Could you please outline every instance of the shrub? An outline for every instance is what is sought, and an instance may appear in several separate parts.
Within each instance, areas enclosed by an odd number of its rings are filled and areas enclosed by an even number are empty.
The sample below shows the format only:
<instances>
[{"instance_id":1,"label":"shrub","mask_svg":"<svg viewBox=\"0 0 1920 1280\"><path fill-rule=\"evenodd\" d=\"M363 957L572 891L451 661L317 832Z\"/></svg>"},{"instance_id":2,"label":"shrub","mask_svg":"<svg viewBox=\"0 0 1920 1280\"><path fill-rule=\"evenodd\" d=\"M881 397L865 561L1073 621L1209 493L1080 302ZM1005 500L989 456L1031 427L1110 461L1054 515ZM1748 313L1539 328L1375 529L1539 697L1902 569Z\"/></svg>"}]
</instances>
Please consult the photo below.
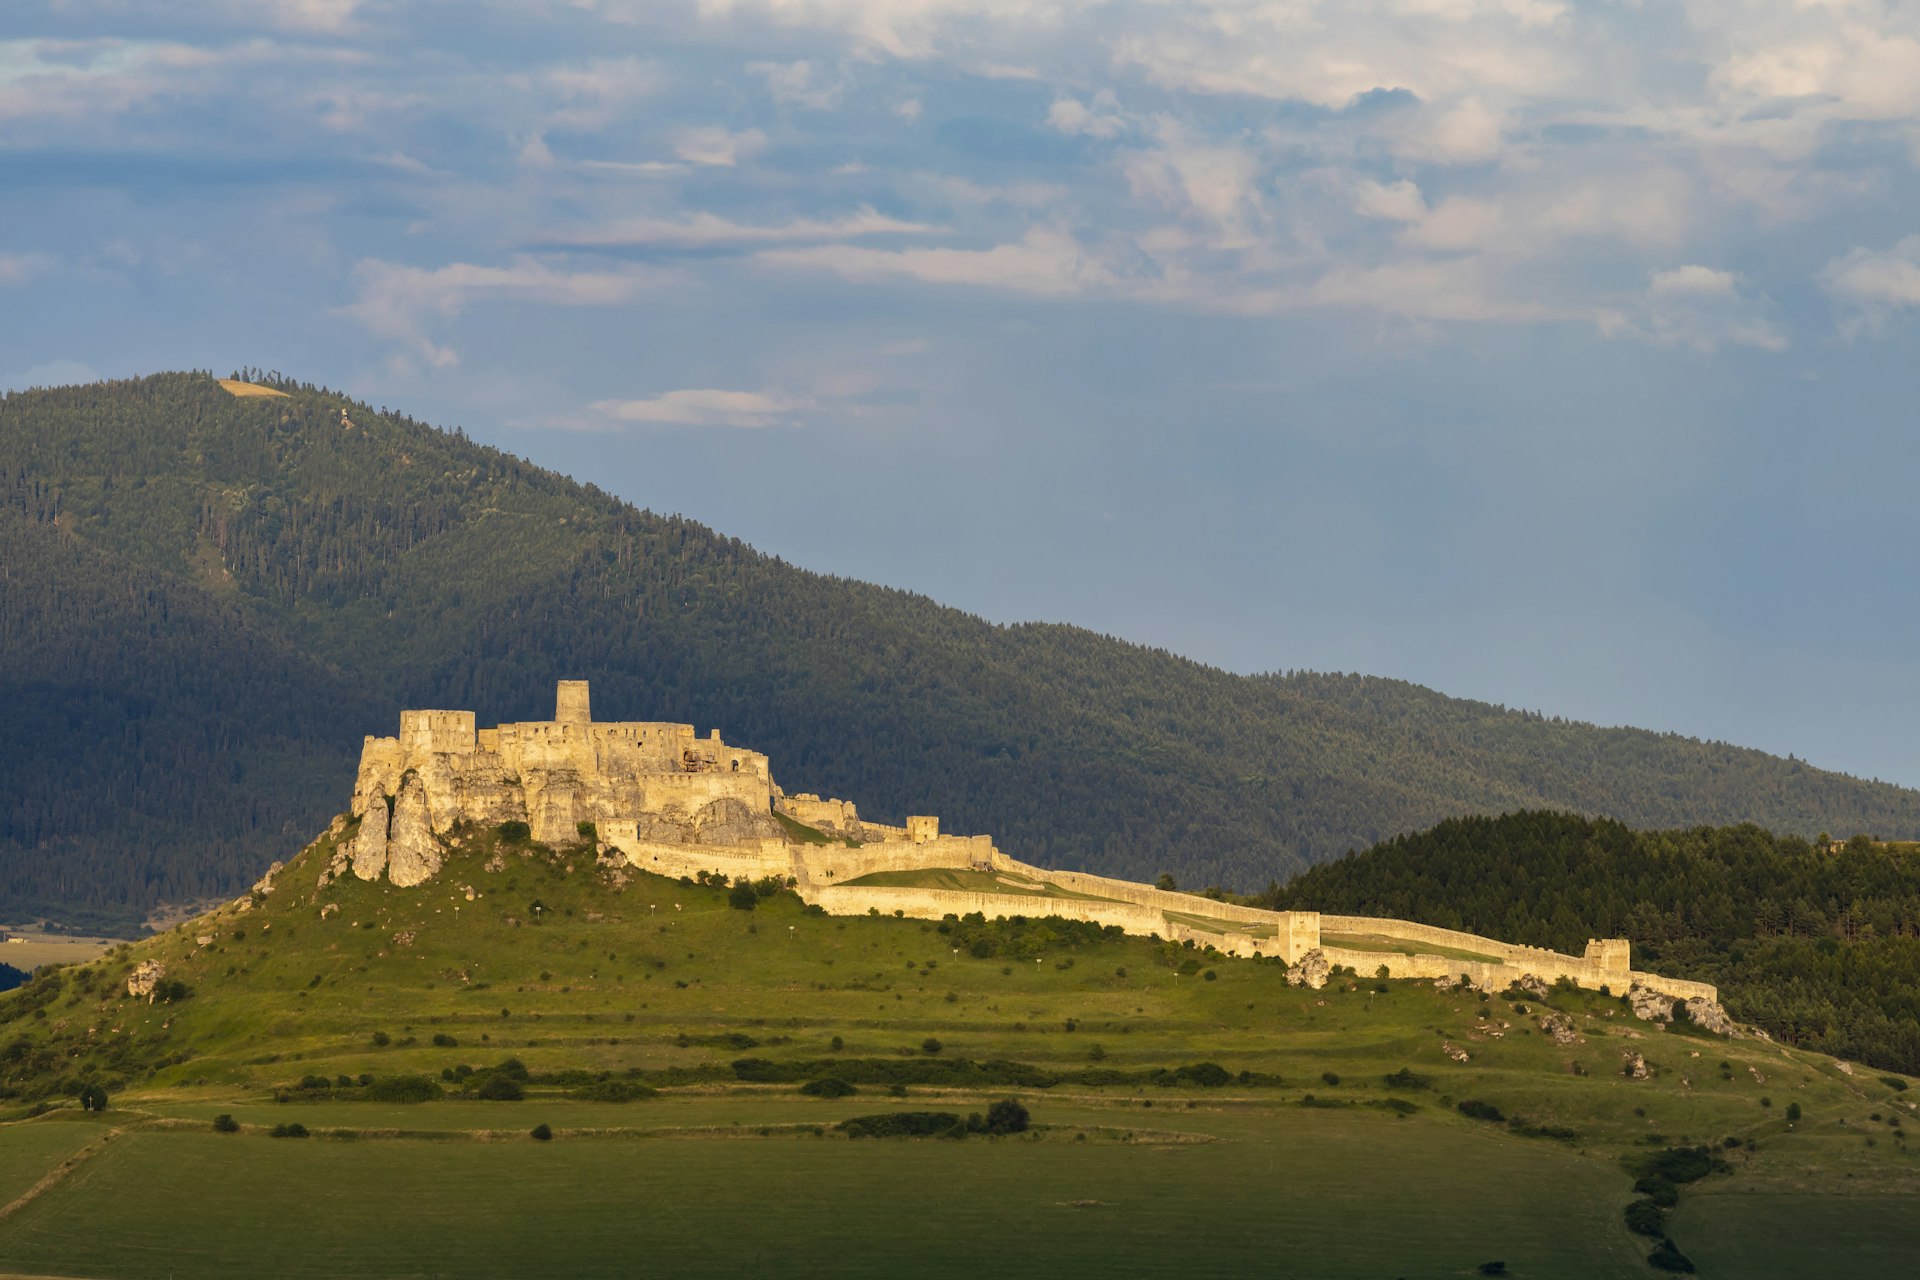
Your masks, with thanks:
<instances>
[{"instance_id":1,"label":"shrub","mask_svg":"<svg viewBox=\"0 0 1920 1280\"><path fill-rule=\"evenodd\" d=\"M1676 1206L1678 1199L1678 1191L1674 1184L1662 1177L1641 1177L1635 1182L1633 1190L1644 1197L1651 1203L1660 1208L1670 1208Z\"/></svg>"},{"instance_id":2,"label":"shrub","mask_svg":"<svg viewBox=\"0 0 1920 1280\"><path fill-rule=\"evenodd\" d=\"M1211 982L1217 980L1217 972L1212 969L1208 969L1203 972L1202 976L1205 981Z\"/></svg>"},{"instance_id":3,"label":"shrub","mask_svg":"<svg viewBox=\"0 0 1920 1280\"><path fill-rule=\"evenodd\" d=\"M925 1053L932 1055L940 1053L944 1046L937 1038L929 1037L921 1043L921 1048Z\"/></svg>"},{"instance_id":4,"label":"shrub","mask_svg":"<svg viewBox=\"0 0 1920 1280\"><path fill-rule=\"evenodd\" d=\"M584 840L597 840L597 826L592 820L581 820L576 825L577 834Z\"/></svg>"},{"instance_id":5,"label":"shrub","mask_svg":"<svg viewBox=\"0 0 1920 1280\"><path fill-rule=\"evenodd\" d=\"M854 1085L835 1077L824 1077L810 1081L801 1087L800 1092L809 1096L832 1098L848 1096L857 1092Z\"/></svg>"},{"instance_id":6,"label":"shrub","mask_svg":"<svg viewBox=\"0 0 1920 1280\"><path fill-rule=\"evenodd\" d=\"M1708 1147L1668 1148L1632 1161L1630 1171L1640 1178L1659 1179L1677 1185L1683 1185L1703 1178L1712 1173L1726 1171L1730 1167Z\"/></svg>"},{"instance_id":7,"label":"shrub","mask_svg":"<svg viewBox=\"0 0 1920 1280\"><path fill-rule=\"evenodd\" d=\"M276 1138L308 1138L309 1133L305 1126L297 1122L292 1122L275 1125L270 1131L269 1136Z\"/></svg>"},{"instance_id":8,"label":"shrub","mask_svg":"<svg viewBox=\"0 0 1920 1280\"><path fill-rule=\"evenodd\" d=\"M728 903L731 908L744 911L751 911L757 908L760 896L750 882L742 881L732 887L728 895Z\"/></svg>"},{"instance_id":9,"label":"shrub","mask_svg":"<svg viewBox=\"0 0 1920 1280\"><path fill-rule=\"evenodd\" d=\"M474 1095L484 1100L499 1101L518 1101L524 1099L524 1091L518 1081L507 1075L496 1073L489 1075Z\"/></svg>"},{"instance_id":10,"label":"shrub","mask_svg":"<svg viewBox=\"0 0 1920 1280\"><path fill-rule=\"evenodd\" d=\"M1331 1071L1322 1072L1321 1078L1326 1085L1331 1086L1339 1086L1341 1078L1338 1074Z\"/></svg>"},{"instance_id":11,"label":"shrub","mask_svg":"<svg viewBox=\"0 0 1920 1280\"><path fill-rule=\"evenodd\" d=\"M1693 1274L1696 1269L1690 1259L1680 1252L1670 1239L1662 1239L1647 1258L1648 1264L1658 1270L1676 1273Z\"/></svg>"},{"instance_id":12,"label":"shrub","mask_svg":"<svg viewBox=\"0 0 1920 1280\"><path fill-rule=\"evenodd\" d=\"M214 1118L213 1127L216 1132L227 1133L238 1132L240 1128L239 1124L230 1113L221 1113Z\"/></svg>"},{"instance_id":13,"label":"shrub","mask_svg":"<svg viewBox=\"0 0 1920 1280\"><path fill-rule=\"evenodd\" d=\"M995 1135L1023 1132L1029 1128L1030 1114L1027 1108L1016 1099L1009 1098L994 1102L988 1109L985 1122L985 1131Z\"/></svg>"},{"instance_id":14,"label":"shrub","mask_svg":"<svg viewBox=\"0 0 1920 1280\"><path fill-rule=\"evenodd\" d=\"M97 1083L89 1083L78 1091L77 1098L83 1110L91 1112L98 1112L108 1109L108 1096L105 1089Z\"/></svg>"},{"instance_id":15,"label":"shrub","mask_svg":"<svg viewBox=\"0 0 1920 1280\"><path fill-rule=\"evenodd\" d=\"M427 1077L418 1075L399 1075L377 1079L367 1086L365 1097L372 1101L408 1104L428 1102L444 1096L444 1091L440 1085Z\"/></svg>"},{"instance_id":16,"label":"shrub","mask_svg":"<svg viewBox=\"0 0 1920 1280\"><path fill-rule=\"evenodd\" d=\"M1504 1122L1505 1118L1499 1108L1483 1101L1470 1099L1457 1103L1457 1110L1467 1117L1494 1123Z\"/></svg>"},{"instance_id":17,"label":"shrub","mask_svg":"<svg viewBox=\"0 0 1920 1280\"><path fill-rule=\"evenodd\" d=\"M1232 1083L1234 1077L1223 1067L1210 1061L1184 1065L1169 1072L1164 1069L1157 1070L1153 1076L1154 1083L1167 1088L1177 1084L1188 1084L1205 1088L1218 1088Z\"/></svg>"},{"instance_id":18,"label":"shrub","mask_svg":"<svg viewBox=\"0 0 1920 1280\"><path fill-rule=\"evenodd\" d=\"M437 1047L449 1048L457 1046L458 1042L452 1035L444 1033L435 1033L432 1038L432 1044Z\"/></svg>"},{"instance_id":19,"label":"shrub","mask_svg":"<svg viewBox=\"0 0 1920 1280\"><path fill-rule=\"evenodd\" d=\"M385 1047L391 1043L391 1037L386 1031L376 1031L372 1033L371 1042L376 1047Z\"/></svg>"},{"instance_id":20,"label":"shrub","mask_svg":"<svg viewBox=\"0 0 1920 1280\"><path fill-rule=\"evenodd\" d=\"M1909 1082L1900 1077L1891 1075L1879 1077L1881 1081L1896 1092L1905 1092L1909 1087Z\"/></svg>"},{"instance_id":21,"label":"shrub","mask_svg":"<svg viewBox=\"0 0 1920 1280\"><path fill-rule=\"evenodd\" d=\"M1625 1209L1624 1214L1627 1228L1636 1234L1658 1239L1665 1237L1665 1215L1660 1205L1650 1198L1632 1201Z\"/></svg>"},{"instance_id":22,"label":"shrub","mask_svg":"<svg viewBox=\"0 0 1920 1280\"><path fill-rule=\"evenodd\" d=\"M501 840L510 843L520 843L526 841L530 836L530 827L525 821L511 820L500 824L495 829L496 833Z\"/></svg>"},{"instance_id":23,"label":"shrub","mask_svg":"<svg viewBox=\"0 0 1920 1280\"><path fill-rule=\"evenodd\" d=\"M541 1142L550 1141L553 1136L552 1130L548 1124L542 1123L533 1128L530 1132L530 1136L534 1139ZM583 823L583 826L592 825Z\"/></svg>"},{"instance_id":24,"label":"shrub","mask_svg":"<svg viewBox=\"0 0 1920 1280\"><path fill-rule=\"evenodd\" d=\"M1422 1090L1431 1088L1431 1078L1414 1072L1406 1067L1385 1076L1384 1081L1388 1087L1397 1089Z\"/></svg>"},{"instance_id":25,"label":"shrub","mask_svg":"<svg viewBox=\"0 0 1920 1280\"><path fill-rule=\"evenodd\" d=\"M959 1126L964 1130L962 1118L955 1113L908 1111L853 1117L839 1123L836 1127L853 1138L922 1137L944 1134Z\"/></svg>"}]
</instances>

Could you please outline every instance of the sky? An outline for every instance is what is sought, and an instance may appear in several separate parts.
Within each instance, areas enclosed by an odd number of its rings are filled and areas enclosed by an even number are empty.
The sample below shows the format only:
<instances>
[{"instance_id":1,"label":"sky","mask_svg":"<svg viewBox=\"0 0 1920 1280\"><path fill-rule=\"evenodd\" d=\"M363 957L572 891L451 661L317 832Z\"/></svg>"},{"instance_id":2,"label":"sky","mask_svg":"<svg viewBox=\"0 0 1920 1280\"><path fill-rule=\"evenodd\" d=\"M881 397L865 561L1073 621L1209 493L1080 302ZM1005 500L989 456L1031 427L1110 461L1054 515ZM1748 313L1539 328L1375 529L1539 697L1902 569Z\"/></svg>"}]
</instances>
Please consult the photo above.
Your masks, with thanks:
<instances>
[{"instance_id":1,"label":"sky","mask_svg":"<svg viewBox=\"0 0 1920 1280\"><path fill-rule=\"evenodd\" d=\"M1920 430L1920 6L1871 0L1619 0L7 0L0 15L0 386L27 387L182 368L273 369L450 426L663 512L684 513L804 567L908 588L997 620L1064 620L1237 670L1360 670L1550 714L1735 741L1863 775L1920 786Z\"/></svg>"}]
</instances>

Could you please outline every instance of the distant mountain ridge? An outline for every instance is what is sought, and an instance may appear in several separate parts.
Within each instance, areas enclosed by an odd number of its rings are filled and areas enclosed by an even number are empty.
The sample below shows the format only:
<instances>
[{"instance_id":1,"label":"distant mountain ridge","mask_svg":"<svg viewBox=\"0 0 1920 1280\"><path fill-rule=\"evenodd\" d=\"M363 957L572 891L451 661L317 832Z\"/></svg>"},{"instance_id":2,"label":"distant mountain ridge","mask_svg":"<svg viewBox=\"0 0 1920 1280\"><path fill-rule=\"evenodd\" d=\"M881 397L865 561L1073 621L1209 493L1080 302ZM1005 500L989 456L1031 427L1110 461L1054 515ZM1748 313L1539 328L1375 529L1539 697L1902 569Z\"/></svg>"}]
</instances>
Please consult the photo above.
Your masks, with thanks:
<instances>
[{"instance_id":1,"label":"distant mountain ridge","mask_svg":"<svg viewBox=\"0 0 1920 1280\"><path fill-rule=\"evenodd\" d=\"M1751 750L1632 729L1601 729L1453 698L1397 680L1308 673L1243 677L1066 625L989 623L909 593L803 571L686 519L652 514L501 452L323 389L254 375L286 397L235 397L205 373L175 374L0 397L0 843L0 919L41 912L127 921L155 901L234 891L324 823L351 777L362 733L408 706L472 707L497 720L533 717L560 676L587 677L610 715L690 722L786 760L792 787L858 797L881 819L938 811L954 830L991 831L1015 857L1143 880L1170 870L1184 883L1254 888L1344 851L1462 814L1551 806L1658 828L1751 821L1784 832L1920 836L1920 792L1846 777Z\"/></svg>"}]
</instances>

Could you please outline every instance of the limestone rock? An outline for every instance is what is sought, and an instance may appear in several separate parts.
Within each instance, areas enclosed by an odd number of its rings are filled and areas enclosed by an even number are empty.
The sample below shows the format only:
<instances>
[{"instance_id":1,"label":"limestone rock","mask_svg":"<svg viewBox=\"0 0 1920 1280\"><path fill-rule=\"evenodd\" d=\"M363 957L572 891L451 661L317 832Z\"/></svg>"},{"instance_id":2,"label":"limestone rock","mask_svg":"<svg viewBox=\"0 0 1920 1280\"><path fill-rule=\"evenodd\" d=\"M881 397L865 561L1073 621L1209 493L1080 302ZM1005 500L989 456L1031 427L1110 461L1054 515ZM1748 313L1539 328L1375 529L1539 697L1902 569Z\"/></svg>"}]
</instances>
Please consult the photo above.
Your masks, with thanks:
<instances>
[{"instance_id":1,"label":"limestone rock","mask_svg":"<svg viewBox=\"0 0 1920 1280\"><path fill-rule=\"evenodd\" d=\"M1537 1000L1546 1000L1551 992L1547 983L1536 975L1526 974L1513 983L1513 986L1522 990Z\"/></svg>"},{"instance_id":2,"label":"limestone rock","mask_svg":"<svg viewBox=\"0 0 1920 1280\"><path fill-rule=\"evenodd\" d=\"M1719 1004L1701 997L1693 997L1685 1001L1683 1006L1687 1016L1692 1023L1710 1032L1732 1038L1741 1038L1740 1028Z\"/></svg>"},{"instance_id":3,"label":"limestone rock","mask_svg":"<svg viewBox=\"0 0 1920 1280\"><path fill-rule=\"evenodd\" d=\"M371 806L363 816L359 831L352 842L351 863L353 873L362 880L375 881L385 872L389 857L389 812L386 800L383 796L376 805Z\"/></svg>"},{"instance_id":4,"label":"limestone rock","mask_svg":"<svg viewBox=\"0 0 1920 1280\"><path fill-rule=\"evenodd\" d=\"M283 862L275 861L270 866L262 878L253 885L252 892L267 895L274 891L274 879L284 866Z\"/></svg>"},{"instance_id":5,"label":"limestone rock","mask_svg":"<svg viewBox=\"0 0 1920 1280\"><path fill-rule=\"evenodd\" d=\"M1329 978L1331 966L1320 948L1314 948L1303 955L1299 961L1289 966L1285 980L1291 985L1319 989L1325 986Z\"/></svg>"},{"instance_id":6,"label":"limestone rock","mask_svg":"<svg viewBox=\"0 0 1920 1280\"><path fill-rule=\"evenodd\" d=\"M1638 982L1633 982L1627 995L1628 1004L1635 1016L1645 1021L1664 1023L1670 1022L1675 1002L1673 998L1647 988Z\"/></svg>"},{"instance_id":7,"label":"limestone rock","mask_svg":"<svg viewBox=\"0 0 1920 1280\"><path fill-rule=\"evenodd\" d=\"M1542 1015L1538 1021L1540 1028L1556 1046L1580 1043L1582 1039L1568 1016L1562 1013L1550 1011Z\"/></svg>"},{"instance_id":8,"label":"limestone rock","mask_svg":"<svg viewBox=\"0 0 1920 1280\"><path fill-rule=\"evenodd\" d=\"M1628 1078L1638 1080L1648 1079L1653 1074L1643 1055L1636 1051L1629 1050L1622 1053L1622 1073Z\"/></svg>"},{"instance_id":9,"label":"limestone rock","mask_svg":"<svg viewBox=\"0 0 1920 1280\"><path fill-rule=\"evenodd\" d=\"M409 776L403 783L396 798L387 845L387 875L392 884L401 887L411 887L430 879L439 869L443 860L443 851L433 831L425 789L417 776Z\"/></svg>"},{"instance_id":10,"label":"limestone rock","mask_svg":"<svg viewBox=\"0 0 1920 1280\"><path fill-rule=\"evenodd\" d=\"M705 804L693 816L694 837L699 843L739 845L765 838L776 838L782 834L782 829L770 814L756 813L738 798L724 797Z\"/></svg>"},{"instance_id":11,"label":"limestone rock","mask_svg":"<svg viewBox=\"0 0 1920 1280\"><path fill-rule=\"evenodd\" d=\"M1443 1051L1447 1057L1458 1063L1464 1063L1468 1061L1470 1056L1467 1050L1450 1042L1443 1042Z\"/></svg>"},{"instance_id":12,"label":"limestone rock","mask_svg":"<svg viewBox=\"0 0 1920 1280\"><path fill-rule=\"evenodd\" d=\"M214 935L208 934L196 935L196 945L200 947L205 947L211 945L215 940Z\"/></svg>"},{"instance_id":13,"label":"limestone rock","mask_svg":"<svg viewBox=\"0 0 1920 1280\"><path fill-rule=\"evenodd\" d=\"M138 997L145 996L151 1004L155 989L166 974L166 967L158 961L148 960L142 962L133 969L127 979L127 989L130 996Z\"/></svg>"}]
</instances>

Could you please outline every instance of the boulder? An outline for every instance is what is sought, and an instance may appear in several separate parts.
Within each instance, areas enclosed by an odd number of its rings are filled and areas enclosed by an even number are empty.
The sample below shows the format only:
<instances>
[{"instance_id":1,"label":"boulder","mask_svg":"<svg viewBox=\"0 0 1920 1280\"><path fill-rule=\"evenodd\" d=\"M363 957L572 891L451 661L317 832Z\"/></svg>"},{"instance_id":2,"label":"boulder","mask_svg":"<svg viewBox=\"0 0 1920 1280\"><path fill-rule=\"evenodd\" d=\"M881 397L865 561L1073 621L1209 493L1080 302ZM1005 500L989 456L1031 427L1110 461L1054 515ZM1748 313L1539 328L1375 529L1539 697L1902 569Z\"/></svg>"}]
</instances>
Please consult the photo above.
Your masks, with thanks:
<instances>
[{"instance_id":1,"label":"boulder","mask_svg":"<svg viewBox=\"0 0 1920 1280\"><path fill-rule=\"evenodd\" d=\"M425 789L417 776L409 776L403 782L396 798L387 845L387 874L391 883L400 887L412 887L429 879L439 870L443 860L443 850L433 831Z\"/></svg>"},{"instance_id":2,"label":"boulder","mask_svg":"<svg viewBox=\"0 0 1920 1280\"><path fill-rule=\"evenodd\" d=\"M1291 985L1319 989L1325 987L1332 968L1320 948L1314 948L1303 955L1300 960L1288 967L1285 980Z\"/></svg>"},{"instance_id":3,"label":"boulder","mask_svg":"<svg viewBox=\"0 0 1920 1280\"><path fill-rule=\"evenodd\" d=\"M1551 1011L1542 1015L1537 1021L1542 1032L1556 1045L1568 1045L1582 1042L1582 1038L1577 1032L1571 1019L1565 1014Z\"/></svg>"},{"instance_id":4,"label":"boulder","mask_svg":"<svg viewBox=\"0 0 1920 1280\"><path fill-rule=\"evenodd\" d=\"M1525 992L1536 1000L1546 1000L1551 992L1547 983L1536 975L1530 974L1525 974L1514 982L1513 986Z\"/></svg>"},{"instance_id":5,"label":"boulder","mask_svg":"<svg viewBox=\"0 0 1920 1280\"><path fill-rule=\"evenodd\" d=\"M1664 1023L1670 1022L1676 1001L1671 997L1655 991L1636 981L1631 986L1627 994L1628 1004L1635 1016L1645 1021Z\"/></svg>"},{"instance_id":6,"label":"boulder","mask_svg":"<svg viewBox=\"0 0 1920 1280\"><path fill-rule=\"evenodd\" d=\"M165 977L167 971L164 965L157 961L148 960L140 963L131 971L127 979L127 989L130 996L137 997L145 996L151 1004L157 984Z\"/></svg>"},{"instance_id":7,"label":"boulder","mask_svg":"<svg viewBox=\"0 0 1920 1280\"><path fill-rule=\"evenodd\" d=\"M1631 1079L1640 1080L1648 1079L1653 1074L1643 1055L1636 1051L1629 1050L1622 1053L1622 1074Z\"/></svg>"},{"instance_id":8,"label":"boulder","mask_svg":"<svg viewBox=\"0 0 1920 1280\"><path fill-rule=\"evenodd\" d=\"M1732 1038L1740 1038L1741 1034L1739 1027L1719 1004L1703 997L1694 997L1684 1001L1683 1007L1689 1020L1694 1024L1708 1031Z\"/></svg>"}]
</instances>

